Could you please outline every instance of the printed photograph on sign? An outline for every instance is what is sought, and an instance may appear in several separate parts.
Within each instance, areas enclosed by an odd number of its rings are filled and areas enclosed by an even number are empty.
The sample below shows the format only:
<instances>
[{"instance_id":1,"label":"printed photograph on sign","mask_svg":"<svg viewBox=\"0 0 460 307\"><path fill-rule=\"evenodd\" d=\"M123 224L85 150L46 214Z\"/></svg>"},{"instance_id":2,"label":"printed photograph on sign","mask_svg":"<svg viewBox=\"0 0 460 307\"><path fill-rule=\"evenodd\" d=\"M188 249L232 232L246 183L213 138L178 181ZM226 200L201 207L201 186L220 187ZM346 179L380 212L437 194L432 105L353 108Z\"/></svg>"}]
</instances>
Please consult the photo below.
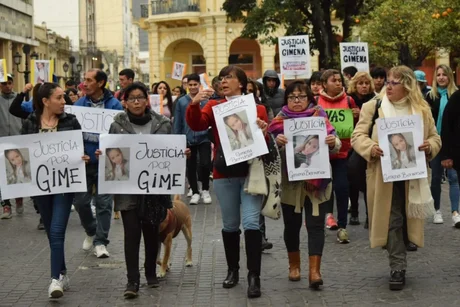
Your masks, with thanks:
<instances>
[{"instance_id":1,"label":"printed photograph on sign","mask_svg":"<svg viewBox=\"0 0 460 307\"><path fill-rule=\"evenodd\" d=\"M51 77L52 73L51 68L51 63L50 61L42 60L33 60L35 61L31 61L32 69L32 80L33 84L37 84L47 82L52 82Z\"/></svg>"},{"instance_id":2,"label":"printed photograph on sign","mask_svg":"<svg viewBox=\"0 0 460 307\"><path fill-rule=\"evenodd\" d=\"M173 65L171 78L177 80L182 80L183 77L185 73L186 65L187 64L176 62L174 62Z\"/></svg>"},{"instance_id":3,"label":"printed photograph on sign","mask_svg":"<svg viewBox=\"0 0 460 307\"><path fill-rule=\"evenodd\" d=\"M413 168L417 166L416 161L414 145L413 140L413 135L410 131L406 133L397 133L388 135L388 137L390 148L391 165L393 170L398 169L406 169Z\"/></svg>"},{"instance_id":4,"label":"printed photograph on sign","mask_svg":"<svg viewBox=\"0 0 460 307\"><path fill-rule=\"evenodd\" d=\"M32 179L31 178L30 157L28 148L21 148L19 149L9 149L4 151L6 168L7 184L9 185L26 183L30 183Z\"/></svg>"},{"instance_id":5,"label":"printed photograph on sign","mask_svg":"<svg viewBox=\"0 0 460 307\"><path fill-rule=\"evenodd\" d=\"M6 59L0 59L0 83L5 82L9 81L8 80L7 76Z\"/></svg>"},{"instance_id":6,"label":"printed photograph on sign","mask_svg":"<svg viewBox=\"0 0 460 307\"><path fill-rule=\"evenodd\" d=\"M317 165L319 159L316 159L318 161L315 163L315 157L319 157L320 152L319 143L319 135L315 134L316 135L298 136L294 136L294 164L295 168L307 168L311 165Z\"/></svg>"},{"instance_id":7,"label":"printed photograph on sign","mask_svg":"<svg viewBox=\"0 0 460 307\"><path fill-rule=\"evenodd\" d=\"M155 112L159 114L163 114L163 96L158 94L151 94L153 95L149 95L149 97L151 109Z\"/></svg>"},{"instance_id":8,"label":"printed photograph on sign","mask_svg":"<svg viewBox=\"0 0 460 307\"><path fill-rule=\"evenodd\" d=\"M247 112L243 110L237 113L232 114L224 117L224 121L227 126L228 130L227 134L229 139L230 144L233 151L237 150L242 149L251 145L254 143L253 137L250 126L248 122Z\"/></svg>"},{"instance_id":9,"label":"printed photograph on sign","mask_svg":"<svg viewBox=\"0 0 460 307\"><path fill-rule=\"evenodd\" d=\"M130 152L130 148L106 148L106 157L107 155L105 170L105 181L125 181L129 180Z\"/></svg>"}]
</instances>

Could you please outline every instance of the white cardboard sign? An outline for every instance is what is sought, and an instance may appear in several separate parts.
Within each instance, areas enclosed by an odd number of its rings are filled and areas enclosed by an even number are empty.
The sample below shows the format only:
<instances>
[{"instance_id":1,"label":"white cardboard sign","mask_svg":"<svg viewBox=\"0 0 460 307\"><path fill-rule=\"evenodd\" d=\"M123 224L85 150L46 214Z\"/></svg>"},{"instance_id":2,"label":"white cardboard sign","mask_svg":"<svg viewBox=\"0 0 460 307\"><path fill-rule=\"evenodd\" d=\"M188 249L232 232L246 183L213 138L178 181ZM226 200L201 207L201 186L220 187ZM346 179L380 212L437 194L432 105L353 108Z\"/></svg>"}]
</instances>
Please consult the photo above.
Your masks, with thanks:
<instances>
[{"instance_id":1,"label":"white cardboard sign","mask_svg":"<svg viewBox=\"0 0 460 307\"><path fill-rule=\"evenodd\" d=\"M284 75L284 80L295 79L301 79L310 78L311 74L311 61L309 41L309 35L301 35L299 36L295 36L279 37L278 40L280 64L280 69L281 75Z\"/></svg>"},{"instance_id":2,"label":"white cardboard sign","mask_svg":"<svg viewBox=\"0 0 460 307\"><path fill-rule=\"evenodd\" d=\"M74 114L77 118L82 128L83 133L84 132L100 134L108 133L111 125L116 114L125 111L121 110L105 109L66 105L65 110L66 113Z\"/></svg>"},{"instance_id":3,"label":"white cardboard sign","mask_svg":"<svg viewBox=\"0 0 460 307\"><path fill-rule=\"evenodd\" d=\"M171 78L177 80L181 81L186 72L186 64L178 62L174 62L173 65L172 70L172 74Z\"/></svg>"},{"instance_id":4,"label":"white cardboard sign","mask_svg":"<svg viewBox=\"0 0 460 307\"><path fill-rule=\"evenodd\" d=\"M340 43L340 48L341 66L342 72L345 67L354 66L359 71L365 72L369 72L369 60L368 45L367 43L353 42L346 43Z\"/></svg>"}]
</instances>

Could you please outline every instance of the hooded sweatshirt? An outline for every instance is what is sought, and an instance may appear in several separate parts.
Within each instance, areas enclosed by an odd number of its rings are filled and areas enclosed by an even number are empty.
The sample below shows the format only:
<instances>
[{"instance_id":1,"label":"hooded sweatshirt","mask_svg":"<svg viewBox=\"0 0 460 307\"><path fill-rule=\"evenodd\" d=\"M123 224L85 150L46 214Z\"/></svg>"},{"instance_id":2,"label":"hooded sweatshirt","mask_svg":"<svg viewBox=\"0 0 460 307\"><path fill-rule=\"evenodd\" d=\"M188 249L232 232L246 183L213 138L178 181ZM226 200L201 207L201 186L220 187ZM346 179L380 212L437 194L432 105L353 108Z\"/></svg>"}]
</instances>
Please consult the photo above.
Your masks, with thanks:
<instances>
[{"instance_id":1,"label":"hooded sweatshirt","mask_svg":"<svg viewBox=\"0 0 460 307\"><path fill-rule=\"evenodd\" d=\"M346 95L345 91L343 91L338 95L334 97L329 97L323 89L318 97L317 104L326 110L335 109L350 109L357 108L356 104L352 97ZM338 159L347 159L349 150L352 148L351 145L350 138L340 138L341 142L342 142L342 146L339 152L336 154L329 155L331 160ZM334 126L334 122L329 118L329 119ZM356 120L354 123L356 124Z\"/></svg>"},{"instance_id":2,"label":"hooded sweatshirt","mask_svg":"<svg viewBox=\"0 0 460 307\"><path fill-rule=\"evenodd\" d=\"M263 78L263 82L264 90L267 101L269 105L273 111L275 117L279 113L284 103L284 95L285 91L279 88L281 82L276 71L272 70L267 70L264 74ZM276 86L272 89L268 88L267 83L267 79L276 79Z\"/></svg>"},{"instance_id":3,"label":"hooded sweatshirt","mask_svg":"<svg viewBox=\"0 0 460 307\"><path fill-rule=\"evenodd\" d=\"M22 120L10 114L9 109L11 105L16 97L16 93L13 92L8 94L0 93L0 137L8 136L12 136L19 135L22 127Z\"/></svg>"}]
</instances>

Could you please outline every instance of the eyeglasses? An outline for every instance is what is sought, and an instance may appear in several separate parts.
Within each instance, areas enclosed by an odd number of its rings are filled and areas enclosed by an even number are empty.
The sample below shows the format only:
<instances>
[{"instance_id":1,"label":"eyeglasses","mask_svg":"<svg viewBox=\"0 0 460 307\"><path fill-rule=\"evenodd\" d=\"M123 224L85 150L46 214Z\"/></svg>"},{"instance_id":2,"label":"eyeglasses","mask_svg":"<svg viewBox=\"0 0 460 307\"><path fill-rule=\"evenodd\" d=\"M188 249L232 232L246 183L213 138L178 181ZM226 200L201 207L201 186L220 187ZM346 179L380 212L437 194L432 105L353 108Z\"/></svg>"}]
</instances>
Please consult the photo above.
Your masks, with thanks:
<instances>
[{"instance_id":1,"label":"eyeglasses","mask_svg":"<svg viewBox=\"0 0 460 307\"><path fill-rule=\"evenodd\" d=\"M234 78L234 76L230 74L229 75L220 77L217 79L221 82L225 80L229 80Z\"/></svg>"},{"instance_id":2,"label":"eyeglasses","mask_svg":"<svg viewBox=\"0 0 460 307\"><path fill-rule=\"evenodd\" d=\"M308 96L306 95L300 95L298 96L288 96L288 102L295 102L297 98L300 101L306 101L308 100Z\"/></svg>"},{"instance_id":3,"label":"eyeglasses","mask_svg":"<svg viewBox=\"0 0 460 307\"><path fill-rule=\"evenodd\" d=\"M391 86L389 85L393 86L391 87L402 84L401 82L389 81L385 82L386 87L387 86Z\"/></svg>"},{"instance_id":4,"label":"eyeglasses","mask_svg":"<svg viewBox=\"0 0 460 307\"><path fill-rule=\"evenodd\" d=\"M126 100L128 101L126 102L133 103L137 100L137 101L142 103L146 101L148 99L145 97L142 96L138 97L130 97Z\"/></svg>"}]
</instances>

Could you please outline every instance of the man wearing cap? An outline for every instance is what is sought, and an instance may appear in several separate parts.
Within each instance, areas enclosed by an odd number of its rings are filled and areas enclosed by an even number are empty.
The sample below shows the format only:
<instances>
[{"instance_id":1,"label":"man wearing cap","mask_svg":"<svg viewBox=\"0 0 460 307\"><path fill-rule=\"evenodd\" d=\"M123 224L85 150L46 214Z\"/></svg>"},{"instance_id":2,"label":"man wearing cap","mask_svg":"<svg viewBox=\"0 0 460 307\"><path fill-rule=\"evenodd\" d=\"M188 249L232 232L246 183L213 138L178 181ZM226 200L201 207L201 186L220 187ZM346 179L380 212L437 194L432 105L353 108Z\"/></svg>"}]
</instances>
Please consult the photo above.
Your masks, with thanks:
<instances>
[{"instance_id":1,"label":"man wearing cap","mask_svg":"<svg viewBox=\"0 0 460 307\"><path fill-rule=\"evenodd\" d=\"M11 136L19 135L22 127L22 120L10 114L9 110L10 106L15 98L17 94L13 90L13 78L11 74L7 74L7 81L0 83L0 137ZM2 211L0 217L2 219L8 219L12 217L11 208L11 204L9 200L5 200L1 202L2 207ZM23 214L23 199L19 197L16 201L16 214Z\"/></svg>"},{"instance_id":2,"label":"man wearing cap","mask_svg":"<svg viewBox=\"0 0 460 307\"><path fill-rule=\"evenodd\" d=\"M415 70L414 73L416 77L417 82L420 89L424 98L425 98L428 93L431 89L431 87L427 86L426 73L420 70Z\"/></svg>"}]
</instances>

